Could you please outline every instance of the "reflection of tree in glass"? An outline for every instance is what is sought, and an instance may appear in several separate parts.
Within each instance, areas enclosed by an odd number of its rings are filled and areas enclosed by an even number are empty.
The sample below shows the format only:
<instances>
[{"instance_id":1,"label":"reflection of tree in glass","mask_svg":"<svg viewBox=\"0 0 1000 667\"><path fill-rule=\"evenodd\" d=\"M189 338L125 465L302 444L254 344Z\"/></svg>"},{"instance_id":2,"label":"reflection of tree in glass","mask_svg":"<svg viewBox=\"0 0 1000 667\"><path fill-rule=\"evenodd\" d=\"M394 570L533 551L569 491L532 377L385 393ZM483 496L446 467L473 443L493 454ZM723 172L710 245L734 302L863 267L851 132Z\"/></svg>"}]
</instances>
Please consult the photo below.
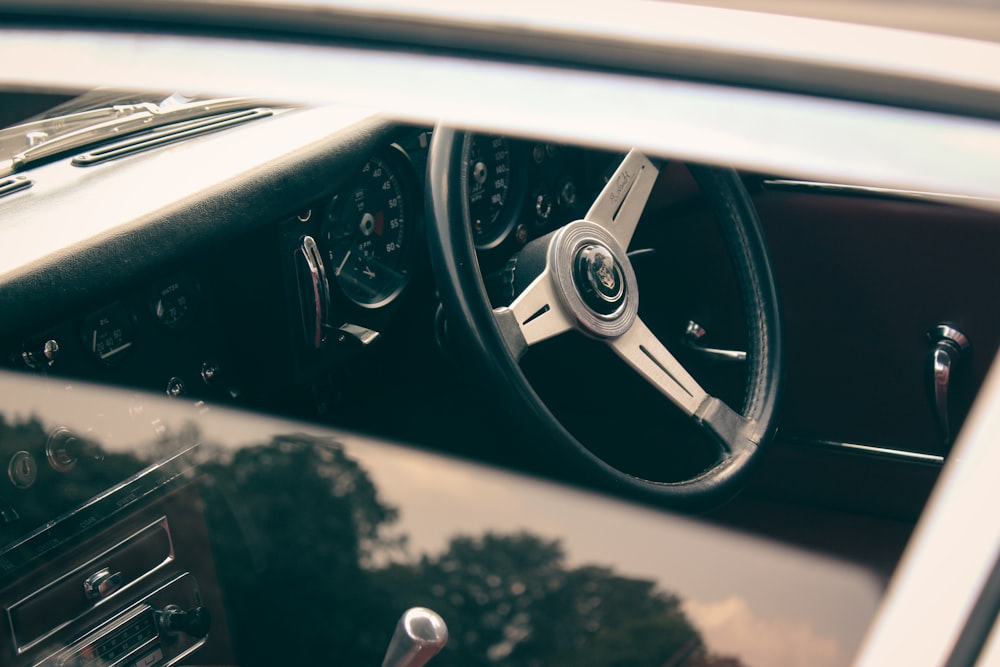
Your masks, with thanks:
<instances>
[{"instance_id":1,"label":"reflection of tree in glass","mask_svg":"<svg viewBox=\"0 0 1000 667\"><path fill-rule=\"evenodd\" d=\"M278 439L268 445L246 448L205 465L205 496L219 576L223 589L238 662L245 667L260 665L333 663L377 667L399 614L408 606L426 605L441 613L449 625L451 641L430 666L629 666L741 667L738 660L708 655L700 636L685 617L675 596L658 590L654 582L624 577L603 566L567 567L561 544L528 534L455 537L442 555L374 568L376 551L397 551L401 541L385 539L385 529L395 521L396 511L382 502L368 474L334 442L320 442L304 437Z\"/></svg>"},{"instance_id":2,"label":"reflection of tree in glass","mask_svg":"<svg viewBox=\"0 0 1000 667\"><path fill-rule=\"evenodd\" d=\"M285 437L268 445L240 449L230 460L205 464L205 497L218 574L227 603L227 613L238 663L245 667L329 663L378 667L397 615L383 595L374 595L370 573L363 568L375 550L394 547L392 542L383 538L381 529L395 520L395 510L382 502L366 472L335 443Z\"/></svg>"},{"instance_id":3,"label":"reflection of tree in glass","mask_svg":"<svg viewBox=\"0 0 1000 667\"><path fill-rule=\"evenodd\" d=\"M235 450L205 444L189 459L199 464L215 563L238 664L244 667L336 663L361 667L378 667L398 616L407 606L428 605L446 617L452 641L430 667L493 665L502 667L571 666L741 667L737 660L708 655L699 634L682 614L677 597L658 590L654 582L624 577L603 566L567 567L561 544L528 534L455 537L444 554L376 568L389 555L402 553L403 538L386 538L397 511L383 502L369 475L334 442L295 435ZM17 503L21 527L34 528L120 482L152 462L174 454L200 438L193 424L118 453L100 451L100 443L90 443L101 460L80 461L71 473L59 473L40 465L38 483L29 490L8 493ZM0 455L29 450L42 460L48 429L37 419L9 423L0 416ZM2 537L13 539L12 527Z\"/></svg>"},{"instance_id":4,"label":"reflection of tree in glass","mask_svg":"<svg viewBox=\"0 0 1000 667\"><path fill-rule=\"evenodd\" d=\"M698 633L683 614L678 597L658 590L654 582L620 576L610 568L594 566L566 568L561 544L524 533L513 535L487 534L479 538L455 537L442 555L433 558L425 557L414 565L392 565L378 575L385 587L396 592L399 607L422 605L436 609L448 622L452 641L435 663L440 667L448 665L550 666L585 667L589 665L609 667L684 665L688 667L739 667L740 661L708 654Z\"/></svg>"}]
</instances>

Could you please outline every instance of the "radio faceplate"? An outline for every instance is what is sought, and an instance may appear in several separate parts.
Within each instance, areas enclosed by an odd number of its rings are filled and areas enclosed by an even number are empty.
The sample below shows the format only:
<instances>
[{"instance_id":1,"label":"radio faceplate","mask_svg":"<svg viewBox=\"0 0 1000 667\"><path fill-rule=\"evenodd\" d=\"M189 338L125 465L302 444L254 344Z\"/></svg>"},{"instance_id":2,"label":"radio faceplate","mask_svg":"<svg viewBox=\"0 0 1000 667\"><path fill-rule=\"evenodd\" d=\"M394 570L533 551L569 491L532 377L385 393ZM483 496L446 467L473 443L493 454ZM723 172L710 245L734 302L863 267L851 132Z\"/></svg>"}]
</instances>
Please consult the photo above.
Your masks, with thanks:
<instances>
[{"instance_id":1,"label":"radio faceplate","mask_svg":"<svg viewBox=\"0 0 1000 667\"><path fill-rule=\"evenodd\" d=\"M146 475L137 476L121 487L132 499L111 517L90 527L86 539L66 542L28 560L35 568L0 590L0 660L3 667L164 667L197 650L199 658L210 664L232 664L232 649L206 523L199 477L190 471L159 485L155 492L130 494L130 483L145 483ZM62 521L76 522L73 514L52 523L50 530L58 530Z\"/></svg>"},{"instance_id":2,"label":"radio faceplate","mask_svg":"<svg viewBox=\"0 0 1000 667\"><path fill-rule=\"evenodd\" d=\"M197 582L189 573L184 573L147 595L134 605L106 622L69 647L50 656L41 662L37 667L167 667L190 654L206 642L205 637L193 637L181 632L170 632L158 620L159 611L171 605L186 609L199 607L201 603Z\"/></svg>"},{"instance_id":3,"label":"radio faceplate","mask_svg":"<svg viewBox=\"0 0 1000 667\"><path fill-rule=\"evenodd\" d=\"M23 653L96 607L113 601L174 560L174 554L167 517L161 517L113 547L10 606L7 613L17 652ZM117 583L112 587L98 590L97 594L80 594L81 588L105 571L110 581L117 575Z\"/></svg>"}]
</instances>

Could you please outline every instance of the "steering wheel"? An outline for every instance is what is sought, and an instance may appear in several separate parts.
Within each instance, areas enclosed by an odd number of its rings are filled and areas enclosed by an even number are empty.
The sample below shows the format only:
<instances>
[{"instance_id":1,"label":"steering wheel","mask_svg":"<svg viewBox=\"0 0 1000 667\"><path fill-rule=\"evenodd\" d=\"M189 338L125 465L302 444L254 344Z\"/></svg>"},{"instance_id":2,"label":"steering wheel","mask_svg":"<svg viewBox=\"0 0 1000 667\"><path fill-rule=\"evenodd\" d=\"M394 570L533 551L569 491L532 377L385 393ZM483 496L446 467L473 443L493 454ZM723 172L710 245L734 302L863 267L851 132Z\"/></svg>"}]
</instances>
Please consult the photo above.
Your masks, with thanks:
<instances>
[{"instance_id":1,"label":"steering wheel","mask_svg":"<svg viewBox=\"0 0 1000 667\"><path fill-rule=\"evenodd\" d=\"M758 217L744 185L734 170L688 165L718 219L739 286L746 316L748 377L745 400L738 411L705 391L638 316L639 285L626 251L660 171L654 162L635 149L628 153L585 216L527 244L517 256L513 280L514 299L508 307L491 307L477 261L468 207L470 134L441 126L434 130L428 165L428 215L431 259L450 334L483 372L487 381L499 388L513 411L525 417L534 440L549 440L566 451L589 472L620 490L676 507L699 509L723 502L738 491L774 431L782 365L780 315L773 274ZM624 472L603 461L576 439L545 406L520 368L519 361L532 345L573 329L606 344L616 355L712 437L719 447L716 463L687 480L656 481Z\"/></svg>"}]
</instances>

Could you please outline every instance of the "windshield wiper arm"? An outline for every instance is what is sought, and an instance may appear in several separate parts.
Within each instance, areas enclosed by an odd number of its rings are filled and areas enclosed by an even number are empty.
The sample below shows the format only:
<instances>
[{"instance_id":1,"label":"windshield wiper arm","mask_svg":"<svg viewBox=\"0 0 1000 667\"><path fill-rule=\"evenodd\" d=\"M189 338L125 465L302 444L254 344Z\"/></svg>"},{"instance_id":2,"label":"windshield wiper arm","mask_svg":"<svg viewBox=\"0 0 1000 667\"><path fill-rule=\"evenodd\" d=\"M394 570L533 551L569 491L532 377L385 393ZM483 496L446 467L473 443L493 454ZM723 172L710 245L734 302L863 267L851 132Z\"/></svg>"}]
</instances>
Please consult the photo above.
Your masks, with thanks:
<instances>
[{"instance_id":1,"label":"windshield wiper arm","mask_svg":"<svg viewBox=\"0 0 1000 667\"><path fill-rule=\"evenodd\" d=\"M231 111L257 107L260 102L251 98L238 97L196 101L164 110L152 103L121 105L83 112L87 114L94 114L95 119L111 114L111 118L86 127L61 134L30 147L12 156L6 164L0 163L0 177L21 171L45 159L95 143L99 143L171 124Z\"/></svg>"}]
</instances>

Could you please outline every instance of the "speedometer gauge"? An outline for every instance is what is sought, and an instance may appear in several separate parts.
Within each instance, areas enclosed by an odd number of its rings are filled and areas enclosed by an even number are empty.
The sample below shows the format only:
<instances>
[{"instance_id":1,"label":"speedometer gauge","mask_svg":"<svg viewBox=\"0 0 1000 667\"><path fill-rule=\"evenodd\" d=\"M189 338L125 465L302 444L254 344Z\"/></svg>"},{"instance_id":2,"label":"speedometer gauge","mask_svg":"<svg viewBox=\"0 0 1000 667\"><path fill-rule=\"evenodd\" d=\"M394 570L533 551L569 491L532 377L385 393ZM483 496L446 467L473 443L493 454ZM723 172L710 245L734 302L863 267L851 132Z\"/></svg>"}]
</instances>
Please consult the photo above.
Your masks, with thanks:
<instances>
[{"instance_id":1,"label":"speedometer gauge","mask_svg":"<svg viewBox=\"0 0 1000 667\"><path fill-rule=\"evenodd\" d=\"M393 149L385 154L370 158L364 165L348 191L340 194L331 202L322 226L323 253L328 275L332 274L343 293L356 304L370 308L385 305L401 292L409 281L410 209L406 186L401 179L406 172L406 159L400 151Z\"/></svg>"},{"instance_id":2,"label":"speedometer gauge","mask_svg":"<svg viewBox=\"0 0 1000 667\"><path fill-rule=\"evenodd\" d=\"M496 246L506 238L516 220L516 207L511 181L513 174L513 155L508 140L498 136L484 136L467 134L468 203L474 241L477 248L484 249Z\"/></svg>"}]
</instances>

